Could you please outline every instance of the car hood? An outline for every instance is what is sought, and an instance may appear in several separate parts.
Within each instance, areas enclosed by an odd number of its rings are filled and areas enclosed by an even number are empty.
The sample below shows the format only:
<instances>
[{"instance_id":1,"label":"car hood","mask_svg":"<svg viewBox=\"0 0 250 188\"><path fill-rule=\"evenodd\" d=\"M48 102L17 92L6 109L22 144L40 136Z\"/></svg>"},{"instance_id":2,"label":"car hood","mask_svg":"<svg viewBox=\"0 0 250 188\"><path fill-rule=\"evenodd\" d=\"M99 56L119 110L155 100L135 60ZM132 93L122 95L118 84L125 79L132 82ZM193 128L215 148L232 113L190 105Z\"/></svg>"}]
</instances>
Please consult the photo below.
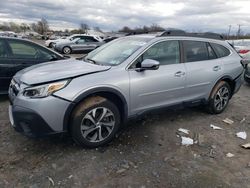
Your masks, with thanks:
<instances>
[{"instance_id":1,"label":"car hood","mask_svg":"<svg viewBox=\"0 0 250 188\"><path fill-rule=\"evenodd\" d=\"M112 66L105 66L97 65L82 61L83 60L74 60L70 59L68 60L64 60L53 62L42 63L42 64L32 66L22 70L17 73L14 77L14 79L18 82L22 82L26 84L30 85L49 82L59 80L70 78L93 73L109 70Z\"/></svg>"}]
</instances>

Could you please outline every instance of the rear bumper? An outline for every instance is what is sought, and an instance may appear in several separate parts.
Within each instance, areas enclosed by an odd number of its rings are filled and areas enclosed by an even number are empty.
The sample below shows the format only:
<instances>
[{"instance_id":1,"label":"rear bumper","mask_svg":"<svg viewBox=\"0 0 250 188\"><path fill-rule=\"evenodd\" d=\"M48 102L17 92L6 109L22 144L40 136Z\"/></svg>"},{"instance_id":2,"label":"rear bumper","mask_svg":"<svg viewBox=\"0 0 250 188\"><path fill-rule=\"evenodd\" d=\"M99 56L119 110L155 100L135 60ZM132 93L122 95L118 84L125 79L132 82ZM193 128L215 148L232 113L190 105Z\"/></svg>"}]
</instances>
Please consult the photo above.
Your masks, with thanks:
<instances>
[{"instance_id":1,"label":"rear bumper","mask_svg":"<svg viewBox=\"0 0 250 188\"><path fill-rule=\"evenodd\" d=\"M244 74L244 78L246 82L250 83L250 71L248 70L246 70Z\"/></svg>"},{"instance_id":2,"label":"rear bumper","mask_svg":"<svg viewBox=\"0 0 250 188\"><path fill-rule=\"evenodd\" d=\"M235 86L233 94L234 92L234 94L238 92L243 82L243 74L241 74L241 75L237 77L234 81L235 81Z\"/></svg>"}]
</instances>

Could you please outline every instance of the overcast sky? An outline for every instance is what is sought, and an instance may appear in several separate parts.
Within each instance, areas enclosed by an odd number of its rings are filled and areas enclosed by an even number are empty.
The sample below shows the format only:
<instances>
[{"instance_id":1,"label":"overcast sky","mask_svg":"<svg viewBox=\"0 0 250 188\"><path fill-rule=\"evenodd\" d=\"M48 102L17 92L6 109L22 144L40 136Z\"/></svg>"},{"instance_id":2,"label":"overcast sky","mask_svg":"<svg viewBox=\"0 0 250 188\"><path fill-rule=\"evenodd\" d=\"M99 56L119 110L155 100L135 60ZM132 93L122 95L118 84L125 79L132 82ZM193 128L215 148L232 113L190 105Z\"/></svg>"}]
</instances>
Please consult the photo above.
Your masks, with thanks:
<instances>
[{"instance_id":1,"label":"overcast sky","mask_svg":"<svg viewBox=\"0 0 250 188\"><path fill-rule=\"evenodd\" d=\"M228 25L232 25L232 32L236 32L237 28L237 24L241 24L243 32L250 32L250 0L167 0L83 0L0 0L0 22L7 22L12 21L21 23L22 22L30 23L38 20L43 17L47 19L52 29L66 29L79 28L80 23L86 23L90 26L97 26L104 30L116 30L124 26L134 27L138 26L149 25L153 23L159 24L165 28L167 27L185 29L191 31L207 31L228 32Z\"/></svg>"}]
</instances>

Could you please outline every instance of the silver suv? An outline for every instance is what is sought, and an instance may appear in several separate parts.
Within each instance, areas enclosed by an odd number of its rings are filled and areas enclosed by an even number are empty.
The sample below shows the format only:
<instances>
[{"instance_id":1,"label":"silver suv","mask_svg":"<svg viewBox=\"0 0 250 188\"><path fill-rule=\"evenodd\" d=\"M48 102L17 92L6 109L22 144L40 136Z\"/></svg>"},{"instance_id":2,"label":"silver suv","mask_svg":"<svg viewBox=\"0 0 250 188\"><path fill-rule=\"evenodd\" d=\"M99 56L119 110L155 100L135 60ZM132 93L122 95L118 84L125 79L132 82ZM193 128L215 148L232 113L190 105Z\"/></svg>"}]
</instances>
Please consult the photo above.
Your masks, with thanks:
<instances>
[{"instance_id":1,"label":"silver suv","mask_svg":"<svg viewBox=\"0 0 250 188\"><path fill-rule=\"evenodd\" d=\"M30 136L40 136L57 133L69 132L77 143L86 147L97 147L105 144L112 140L122 124L131 118L154 109L182 104L187 105L196 105L201 104L205 105L210 113L217 114L222 112L227 106L233 94L239 90L242 80L243 67L240 63L241 59L235 50L226 42L215 35L207 34L195 36L196 35L181 34L184 36L177 36L166 31L159 36L145 35L129 36L112 41L89 53L82 61L69 59L53 63L45 63L30 67L19 72L14 76L9 89L9 96L10 100L9 115L12 126L18 131Z\"/></svg>"}]
</instances>

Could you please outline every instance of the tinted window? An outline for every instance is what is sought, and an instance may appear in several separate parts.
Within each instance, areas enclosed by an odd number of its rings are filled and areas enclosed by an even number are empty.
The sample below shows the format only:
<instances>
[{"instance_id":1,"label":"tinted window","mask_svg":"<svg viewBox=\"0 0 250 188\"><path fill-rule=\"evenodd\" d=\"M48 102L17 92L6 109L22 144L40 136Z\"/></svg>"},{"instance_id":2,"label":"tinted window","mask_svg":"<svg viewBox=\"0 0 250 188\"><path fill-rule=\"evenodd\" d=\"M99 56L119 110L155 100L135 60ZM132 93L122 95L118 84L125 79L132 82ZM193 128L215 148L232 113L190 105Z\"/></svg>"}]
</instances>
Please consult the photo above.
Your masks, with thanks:
<instances>
[{"instance_id":1,"label":"tinted window","mask_svg":"<svg viewBox=\"0 0 250 188\"><path fill-rule=\"evenodd\" d=\"M10 41L8 42L11 49L11 50L13 57L18 58L24 58L31 59L36 58L37 52L37 50L32 46L26 43L24 43L17 41Z\"/></svg>"},{"instance_id":2,"label":"tinted window","mask_svg":"<svg viewBox=\"0 0 250 188\"><path fill-rule=\"evenodd\" d=\"M152 59L160 62L161 65L166 65L179 63L180 61L180 60L179 41L165 41L154 45L154 46L151 47L146 51L143 53L143 55L137 60L136 65L137 63L136 67L140 67L140 64L143 60L148 59Z\"/></svg>"},{"instance_id":3,"label":"tinted window","mask_svg":"<svg viewBox=\"0 0 250 188\"><path fill-rule=\"evenodd\" d=\"M208 54L207 47L205 42L195 41L183 41L184 48L185 52L185 58L186 62L192 62L199 61L208 60Z\"/></svg>"},{"instance_id":4,"label":"tinted window","mask_svg":"<svg viewBox=\"0 0 250 188\"><path fill-rule=\"evenodd\" d=\"M207 46L209 59L216 59L217 57L214 51L210 45L211 44L207 43Z\"/></svg>"},{"instance_id":5,"label":"tinted window","mask_svg":"<svg viewBox=\"0 0 250 188\"><path fill-rule=\"evenodd\" d=\"M6 58L7 56L7 51L5 46L4 41L0 41L0 58Z\"/></svg>"},{"instance_id":6,"label":"tinted window","mask_svg":"<svg viewBox=\"0 0 250 188\"><path fill-rule=\"evenodd\" d=\"M97 40L91 37L87 37L86 40L86 42L99 42Z\"/></svg>"},{"instance_id":7,"label":"tinted window","mask_svg":"<svg viewBox=\"0 0 250 188\"><path fill-rule=\"evenodd\" d=\"M228 49L221 45L213 43L210 43L213 48L214 49L217 56L220 57L224 57L230 55L230 51Z\"/></svg>"},{"instance_id":8,"label":"tinted window","mask_svg":"<svg viewBox=\"0 0 250 188\"><path fill-rule=\"evenodd\" d=\"M86 42L85 39L80 39L75 42L78 44L82 44Z\"/></svg>"},{"instance_id":9,"label":"tinted window","mask_svg":"<svg viewBox=\"0 0 250 188\"><path fill-rule=\"evenodd\" d=\"M52 52L48 52L47 50L41 48L41 47L30 44L26 42L16 41L8 41L9 45L11 49L12 55L12 57L19 59L33 59L46 60L50 60L55 56Z\"/></svg>"}]
</instances>

